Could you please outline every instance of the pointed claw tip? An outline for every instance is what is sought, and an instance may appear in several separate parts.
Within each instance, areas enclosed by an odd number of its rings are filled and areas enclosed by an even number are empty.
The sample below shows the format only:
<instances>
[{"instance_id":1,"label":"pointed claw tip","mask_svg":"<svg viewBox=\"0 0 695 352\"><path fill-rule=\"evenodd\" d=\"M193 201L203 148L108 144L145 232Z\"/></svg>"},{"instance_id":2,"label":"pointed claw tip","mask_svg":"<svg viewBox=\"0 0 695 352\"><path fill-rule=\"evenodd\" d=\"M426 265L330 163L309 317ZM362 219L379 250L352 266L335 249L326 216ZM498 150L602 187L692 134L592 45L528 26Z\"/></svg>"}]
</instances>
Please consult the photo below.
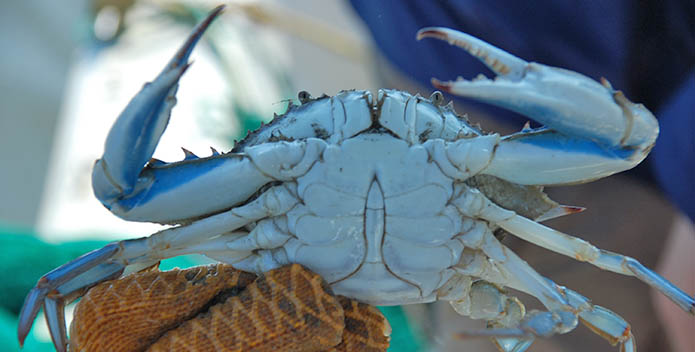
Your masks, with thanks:
<instances>
[{"instance_id":1,"label":"pointed claw tip","mask_svg":"<svg viewBox=\"0 0 695 352\"><path fill-rule=\"evenodd\" d=\"M210 12L205 19L196 25L186 41L177 52L167 66L167 69L172 69L184 65L188 66L189 65L184 63L186 62L193 49L199 40L210 25L220 14L227 5L219 5ZM186 67L183 71L185 72Z\"/></svg>"},{"instance_id":2,"label":"pointed claw tip","mask_svg":"<svg viewBox=\"0 0 695 352\"><path fill-rule=\"evenodd\" d=\"M418 31L416 35L416 40L420 40L424 38L434 38L442 40L447 40L447 38L446 34L442 31L436 28L432 27L426 27L428 28L423 28Z\"/></svg>"},{"instance_id":3,"label":"pointed claw tip","mask_svg":"<svg viewBox=\"0 0 695 352\"><path fill-rule=\"evenodd\" d=\"M17 338L18 336L19 347L22 348L29 331L23 331L20 326L18 329L18 333Z\"/></svg>"},{"instance_id":4,"label":"pointed claw tip","mask_svg":"<svg viewBox=\"0 0 695 352\"><path fill-rule=\"evenodd\" d=\"M204 20L199 24L200 28L199 29L203 31L205 30L207 26L223 12L226 7L226 5L225 4L221 4L216 7L212 10L211 10Z\"/></svg>"},{"instance_id":5,"label":"pointed claw tip","mask_svg":"<svg viewBox=\"0 0 695 352\"><path fill-rule=\"evenodd\" d=\"M575 206L563 206L563 208L567 214L574 214L582 212L586 210L586 208L585 207Z\"/></svg>"},{"instance_id":6,"label":"pointed claw tip","mask_svg":"<svg viewBox=\"0 0 695 352\"><path fill-rule=\"evenodd\" d=\"M611 84L605 77L601 77L600 79L600 83L605 87L609 89L613 89Z\"/></svg>"},{"instance_id":7,"label":"pointed claw tip","mask_svg":"<svg viewBox=\"0 0 695 352\"><path fill-rule=\"evenodd\" d=\"M451 93L451 86L452 86L451 82L449 82L441 81L435 78L432 78L431 81L432 86L439 90L449 93Z\"/></svg>"},{"instance_id":8,"label":"pointed claw tip","mask_svg":"<svg viewBox=\"0 0 695 352\"><path fill-rule=\"evenodd\" d=\"M210 15L212 15L216 16L225 9L227 5L223 4L217 6L211 11Z\"/></svg>"},{"instance_id":9,"label":"pointed claw tip","mask_svg":"<svg viewBox=\"0 0 695 352\"><path fill-rule=\"evenodd\" d=\"M433 38L448 42L450 44L461 48L465 50L475 57L484 58L488 53L482 48L480 44L476 45L475 42L478 41L486 45L490 45L474 37L462 32L448 28L438 27L426 27L418 31L415 39L420 40L424 38Z\"/></svg>"},{"instance_id":10,"label":"pointed claw tip","mask_svg":"<svg viewBox=\"0 0 695 352\"><path fill-rule=\"evenodd\" d=\"M18 339L21 346L30 332L34 321L40 309L41 305L35 303L41 301L45 295L45 291L35 286L27 295L23 306L22 307L19 315L17 333ZM38 280L37 286L41 284L45 280L45 276Z\"/></svg>"},{"instance_id":11,"label":"pointed claw tip","mask_svg":"<svg viewBox=\"0 0 695 352\"><path fill-rule=\"evenodd\" d=\"M432 38L445 41L450 45L456 46L468 51L471 55L482 58L484 56L480 53L487 54L479 48L475 49L472 42L469 38L470 36L466 34L449 28L433 27L427 27L418 31L415 39L420 40L424 38Z\"/></svg>"},{"instance_id":12,"label":"pointed claw tip","mask_svg":"<svg viewBox=\"0 0 695 352\"><path fill-rule=\"evenodd\" d=\"M20 348L24 346L23 345L27 337L31 330L31 328L33 324L28 324L20 318L17 331L17 336ZM33 323L33 319L29 319L32 321Z\"/></svg>"}]
</instances>

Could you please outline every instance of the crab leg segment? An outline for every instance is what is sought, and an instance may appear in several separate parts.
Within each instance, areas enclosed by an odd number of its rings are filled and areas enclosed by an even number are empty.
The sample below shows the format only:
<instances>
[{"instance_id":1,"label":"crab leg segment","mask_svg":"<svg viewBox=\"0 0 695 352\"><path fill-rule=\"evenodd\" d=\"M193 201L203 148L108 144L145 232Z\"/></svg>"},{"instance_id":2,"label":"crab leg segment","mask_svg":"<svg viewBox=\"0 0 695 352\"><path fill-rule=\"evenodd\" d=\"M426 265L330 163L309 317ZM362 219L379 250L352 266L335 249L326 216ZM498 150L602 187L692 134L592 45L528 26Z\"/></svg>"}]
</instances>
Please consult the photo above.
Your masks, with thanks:
<instances>
[{"instance_id":1,"label":"crab leg segment","mask_svg":"<svg viewBox=\"0 0 695 352\"><path fill-rule=\"evenodd\" d=\"M455 204L463 214L471 217L483 219L495 224L514 235L520 238L550 250L594 265L602 269L630 276L634 276L661 292L685 311L695 315L695 299L658 274L645 267L635 259L619 254L600 249L581 239L565 234L504 209L493 203L477 190L473 189L466 189L463 194L455 199Z\"/></svg>"},{"instance_id":2,"label":"crab leg segment","mask_svg":"<svg viewBox=\"0 0 695 352\"><path fill-rule=\"evenodd\" d=\"M621 344L621 351L635 351L635 341L629 325L625 320L613 312L603 307L594 305L585 297L574 291L558 285L548 279L549 284L554 286L565 295L570 304L575 310L579 311L579 318L582 323L596 333L604 338L612 345Z\"/></svg>"},{"instance_id":3,"label":"crab leg segment","mask_svg":"<svg viewBox=\"0 0 695 352\"><path fill-rule=\"evenodd\" d=\"M633 258L600 249L583 240L560 232L515 214L511 219L496 223L501 227L518 237L556 252L583 261L590 263L604 270L612 271L623 275L634 276L656 289L665 295L685 311L695 315L695 299L658 274L644 266Z\"/></svg>"},{"instance_id":4,"label":"crab leg segment","mask_svg":"<svg viewBox=\"0 0 695 352\"><path fill-rule=\"evenodd\" d=\"M593 165L601 164L593 170L585 171L580 166L575 168L579 175L572 179L556 178L553 183L565 183L598 178L631 168L642 160L654 144L658 133L658 125L656 119L644 106L630 102L620 91L615 91L605 79L600 83L578 73L562 69L525 61L470 35L446 28L431 27L419 30L417 38L437 38L462 48L487 65L497 75L493 81L480 76L472 81L462 79L446 82L433 80L434 87L453 94L478 100L505 108L527 116L558 132L550 135L531 130L525 130L513 136L513 147L520 149L513 155L518 158L545 150L554 153L557 159L582 162L585 155L591 156L587 162ZM566 165L558 165L556 169L562 169ZM544 156L546 162L550 159Z\"/></svg>"},{"instance_id":5,"label":"crab leg segment","mask_svg":"<svg viewBox=\"0 0 695 352\"><path fill-rule=\"evenodd\" d=\"M30 292L23 305L18 324L18 336L20 343L25 340L42 303L56 349L65 352L66 341L65 322L61 311L64 305L77 298L88 288L100 282L119 277L126 270L139 270L155 264L161 260L174 256L193 253L197 251L195 244L217 239L226 234L238 235L234 231L250 223L263 218L277 216L285 213L297 204L296 190L283 186L277 186L266 191L253 201L243 206L196 221L188 225L166 229L147 237L116 242L82 256L54 270L42 277ZM236 254L236 259L240 260L251 254L249 250L227 254L229 258Z\"/></svg>"},{"instance_id":6,"label":"crab leg segment","mask_svg":"<svg viewBox=\"0 0 695 352\"><path fill-rule=\"evenodd\" d=\"M571 305L571 310L563 311L531 311L527 314L514 326L506 326L498 324L493 324L494 328L482 330L461 332L460 337L492 337L500 350L506 352L523 352L530 346L536 336L548 337L554 334L570 332L576 325L577 319L595 333L605 339L612 345L620 345L620 352L636 352L634 337L629 324L622 318L613 312L603 307L594 305L585 297L573 291L557 285L551 281L547 279L549 285L563 293ZM522 291L526 291L523 286L510 285Z\"/></svg>"},{"instance_id":7,"label":"crab leg segment","mask_svg":"<svg viewBox=\"0 0 695 352\"><path fill-rule=\"evenodd\" d=\"M504 137L500 141L488 166L482 173L496 176L511 182L528 185L551 185L581 183L590 181L632 168L640 162L647 152L635 154L633 150L625 149L609 149L591 140L579 138L575 136L566 136L559 132L545 129L536 131L522 132Z\"/></svg>"},{"instance_id":8,"label":"crab leg segment","mask_svg":"<svg viewBox=\"0 0 695 352\"><path fill-rule=\"evenodd\" d=\"M57 351L66 351L67 342L64 338L66 330L62 312L56 310L64 308L63 296L71 291L60 292L60 287L68 284L75 279L82 281L79 277L89 271L97 265L107 261L119 251L118 243L111 243L102 248L88 253L51 271L38 280L36 285L28 294L21 310L18 321L18 338L21 346L28 334L42 304L44 305L44 309L53 341ZM122 271L122 267L100 273L101 281L107 280L113 277L115 271L118 277ZM82 286L88 286L92 283L86 283ZM108 266L113 268L113 264Z\"/></svg>"},{"instance_id":9,"label":"crab leg segment","mask_svg":"<svg viewBox=\"0 0 695 352\"><path fill-rule=\"evenodd\" d=\"M579 320L596 333L606 339L612 344L621 344L621 351L634 352L634 343L629 324L616 314L602 307L592 305L587 298L575 292L560 286L539 274L523 260L496 239L490 230L486 228L480 235L471 231L463 235L463 240L470 244L479 243L476 247L483 251L501 275L489 270L482 270L478 273L471 273L470 270L475 270L476 264L469 268L474 261L460 264L455 268L463 273L475 275L486 281L493 282L525 292L539 299L550 311L531 311L520 319L506 321L498 319L492 321L493 328L480 331L465 332L464 336L483 337L493 337L501 350L507 352L521 352L527 349L535 336L547 336L566 333L574 329ZM501 294L487 294L491 298Z\"/></svg>"}]
</instances>

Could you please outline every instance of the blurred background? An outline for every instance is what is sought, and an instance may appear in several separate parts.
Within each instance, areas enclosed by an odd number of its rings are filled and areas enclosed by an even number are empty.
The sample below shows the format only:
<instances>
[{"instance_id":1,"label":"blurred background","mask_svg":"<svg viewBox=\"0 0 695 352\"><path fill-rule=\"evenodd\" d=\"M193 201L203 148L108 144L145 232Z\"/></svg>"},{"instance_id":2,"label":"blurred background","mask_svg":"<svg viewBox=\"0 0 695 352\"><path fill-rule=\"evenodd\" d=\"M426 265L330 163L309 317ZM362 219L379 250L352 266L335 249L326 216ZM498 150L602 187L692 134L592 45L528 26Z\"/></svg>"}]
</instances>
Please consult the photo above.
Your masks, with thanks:
<instances>
[{"instance_id":1,"label":"blurred background","mask_svg":"<svg viewBox=\"0 0 695 352\"><path fill-rule=\"evenodd\" d=\"M65 3L30 0L0 4L2 55L0 109L0 258L5 276L0 293L0 345L16 346L16 316L27 290L47 271L110 240L145 236L159 229L158 225L125 222L110 214L92 195L90 180L92 163L101 155L106 134L117 115L144 82L153 78L187 35L191 27L220 1L75 0ZM287 102L303 89L316 96L351 89L395 88L430 96L429 76L445 79L488 71L453 47L440 43L415 42L415 30L425 25L444 25L469 31L526 58L524 42L559 42L565 45L531 47L539 58L555 54L552 64L572 68L596 78L606 76L619 88L630 84L635 94L648 97L647 106L656 112L685 86L686 101L695 101L687 82L694 81L691 52L684 53L683 71L660 75L669 93L649 94L628 75L615 71L623 62L603 52L612 65L601 65L601 53L588 44L574 47L567 43L576 37L562 38L551 24L564 21L561 5L554 9L559 15L542 26L526 26L526 34L510 38L509 31L526 24L501 22L507 15L504 9L469 6L465 12L454 2L441 1L425 7L388 1L267 1L230 2L227 11L211 28L193 55L194 66L183 77L171 123L153 157L167 161L182 160L181 146L201 156L210 154L210 146L226 151L248 131L286 110ZM585 185L548 189L552 198L562 203L587 207L584 213L547 222L556 229L582 237L600 247L635 257L650 268L660 267L667 277L694 293L695 265L688 249L695 247L690 209L677 202L692 193L693 123L695 108L685 110L684 130L691 134L691 143L680 146L686 169L678 174L654 174L654 161L638 170ZM659 300L655 306L647 286L634 279L616 276L509 237L504 242L544 275L575 290L623 316L632 325L640 351L693 351L693 338L684 342L681 331L695 331L695 320ZM489 340L452 340L452 333L484 325L457 316L445 302L390 311L394 328L394 351L495 351ZM535 342L531 351L610 351L614 348L582 326L569 334ZM520 129L526 119L469 102L456 100L457 111L482 124L484 129L509 133ZM52 350L40 316L25 350ZM579 42L601 39L607 47L628 34L615 31L581 36ZM676 191L664 192L663 178L683 179ZM169 266L187 266L205 261L193 256L171 262ZM529 296L520 298L530 307L539 307ZM579 11L569 22L583 20ZM503 36L510 45L493 39ZM402 335L394 321L402 322ZM457 24L458 19L478 19Z\"/></svg>"}]
</instances>

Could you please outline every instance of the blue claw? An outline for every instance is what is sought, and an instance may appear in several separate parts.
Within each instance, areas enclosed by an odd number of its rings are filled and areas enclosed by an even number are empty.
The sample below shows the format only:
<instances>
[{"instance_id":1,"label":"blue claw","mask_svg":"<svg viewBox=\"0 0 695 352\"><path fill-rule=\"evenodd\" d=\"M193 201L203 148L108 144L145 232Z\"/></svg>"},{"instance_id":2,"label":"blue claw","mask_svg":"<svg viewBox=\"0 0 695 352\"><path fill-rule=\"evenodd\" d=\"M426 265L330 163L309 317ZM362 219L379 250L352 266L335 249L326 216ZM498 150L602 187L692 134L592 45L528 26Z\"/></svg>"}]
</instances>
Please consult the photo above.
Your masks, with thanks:
<instances>
[{"instance_id":1,"label":"blue claw","mask_svg":"<svg viewBox=\"0 0 695 352\"><path fill-rule=\"evenodd\" d=\"M481 40L464 33L445 28L432 27L419 30L417 38L437 38L462 48L485 64L497 75L494 80L479 76L471 81L460 79L455 81L443 82L433 79L433 84L437 89L499 106L520 113L564 134L594 141L611 148L622 148L641 152L648 151L654 143L658 134L658 124L651 112L641 105L632 103L619 91L615 91L604 78L599 82L575 72L526 61Z\"/></svg>"},{"instance_id":2,"label":"blue claw","mask_svg":"<svg viewBox=\"0 0 695 352\"><path fill-rule=\"evenodd\" d=\"M153 82L146 84L121 113L110 131L106 141L104 155L95 164L92 177L93 187L95 195L110 210L119 200L132 196L137 192L138 179L144 166L150 159L168 123L171 111L176 102L175 96L180 78L189 66L188 58L198 41L214 19L220 14L225 6L219 6L210 13L205 20L198 24L183 45Z\"/></svg>"},{"instance_id":3,"label":"blue claw","mask_svg":"<svg viewBox=\"0 0 695 352\"><path fill-rule=\"evenodd\" d=\"M219 5L210 12L205 19L196 25L186 41L178 51L160 74L160 76L166 72L186 64L190 55L197 43L214 19L218 17L224 9L226 5Z\"/></svg>"},{"instance_id":4,"label":"blue claw","mask_svg":"<svg viewBox=\"0 0 695 352\"><path fill-rule=\"evenodd\" d=\"M543 124L546 128L533 130L525 128L520 132L502 139L489 166L483 172L516 183L531 185L552 185L578 183L593 180L632 168L644 159L655 143L659 130L657 121L650 111L640 104L631 103L620 91L615 91L604 78L599 82L575 72L526 61L472 36L448 28L430 27L419 30L417 38L436 38L461 48L482 62L497 75L493 80L480 75L472 80L460 79L444 82L433 79L432 84L438 89L452 94L477 100L517 112ZM519 170L534 170L533 173L519 172Z\"/></svg>"}]
</instances>

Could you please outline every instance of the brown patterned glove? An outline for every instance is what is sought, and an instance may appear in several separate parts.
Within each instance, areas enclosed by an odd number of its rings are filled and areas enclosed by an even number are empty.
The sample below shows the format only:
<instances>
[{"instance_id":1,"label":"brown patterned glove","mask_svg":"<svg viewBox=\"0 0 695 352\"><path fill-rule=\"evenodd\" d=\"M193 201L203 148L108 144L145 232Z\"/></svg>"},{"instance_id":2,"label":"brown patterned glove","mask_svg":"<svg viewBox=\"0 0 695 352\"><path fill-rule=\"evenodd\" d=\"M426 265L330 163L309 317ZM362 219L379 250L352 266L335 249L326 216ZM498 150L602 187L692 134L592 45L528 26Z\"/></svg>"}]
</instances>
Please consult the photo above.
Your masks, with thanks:
<instances>
[{"instance_id":1,"label":"brown patterned glove","mask_svg":"<svg viewBox=\"0 0 695 352\"><path fill-rule=\"evenodd\" d=\"M390 327L381 313L374 307L333 294L331 289L321 277L298 264L289 265L266 273L259 277L233 268L229 265L219 264L183 270L161 271L144 271L97 285L88 292L77 305L70 331L70 347L72 351L194 351L198 352L209 351L386 351L389 344Z\"/></svg>"}]
</instances>

